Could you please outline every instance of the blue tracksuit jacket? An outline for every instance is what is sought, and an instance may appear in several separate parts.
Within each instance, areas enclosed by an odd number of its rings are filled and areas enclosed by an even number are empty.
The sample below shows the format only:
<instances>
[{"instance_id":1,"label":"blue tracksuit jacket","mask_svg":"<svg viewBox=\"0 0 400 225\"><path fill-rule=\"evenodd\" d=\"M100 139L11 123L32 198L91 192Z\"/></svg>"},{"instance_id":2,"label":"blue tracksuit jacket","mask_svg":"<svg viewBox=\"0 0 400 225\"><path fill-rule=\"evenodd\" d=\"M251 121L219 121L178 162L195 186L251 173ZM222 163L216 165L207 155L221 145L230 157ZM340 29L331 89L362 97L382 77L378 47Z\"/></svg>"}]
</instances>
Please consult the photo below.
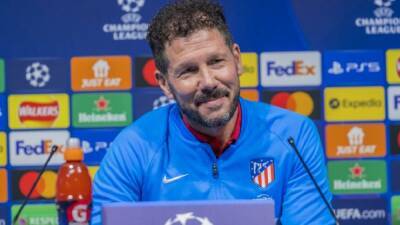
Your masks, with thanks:
<instances>
[{"instance_id":1,"label":"blue tracksuit jacket","mask_svg":"<svg viewBox=\"0 0 400 225\"><path fill-rule=\"evenodd\" d=\"M288 137L293 137L298 148L315 177L326 197L330 200L332 197L328 189L328 183L322 148L318 133L312 121L305 117L267 104L252 102L241 99L242 117L241 131L238 140L227 148L218 159L208 144L199 142L186 127L183 122L177 105L170 105L146 114L119 134L104 158L94 180L92 224L101 224L101 204L112 202L156 201L163 200L248 199L272 198L275 202L276 217L284 224L335 224L330 214L294 152L287 142ZM269 168L269 175L262 172Z\"/></svg>"}]
</instances>

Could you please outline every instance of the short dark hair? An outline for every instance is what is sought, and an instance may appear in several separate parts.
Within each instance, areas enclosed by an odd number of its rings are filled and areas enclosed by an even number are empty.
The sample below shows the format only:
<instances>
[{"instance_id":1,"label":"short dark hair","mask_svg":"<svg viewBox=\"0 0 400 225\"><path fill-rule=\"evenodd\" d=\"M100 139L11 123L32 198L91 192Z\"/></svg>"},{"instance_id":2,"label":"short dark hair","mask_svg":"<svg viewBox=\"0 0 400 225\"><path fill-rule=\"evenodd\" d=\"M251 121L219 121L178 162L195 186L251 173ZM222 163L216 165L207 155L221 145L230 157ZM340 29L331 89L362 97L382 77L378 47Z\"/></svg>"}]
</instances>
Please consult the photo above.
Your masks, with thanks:
<instances>
[{"instance_id":1,"label":"short dark hair","mask_svg":"<svg viewBox=\"0 0 400 225\"><path fill-rule=\"evenodd\" d=\"M164 74L167 74L168 63L169 63L165 55L165 47L167 43L178 37L186 37L197 31L204 29L216 29L224 36L227 46L232 46L233 42L232 36L228 29L228 28L222 7L217 3L210 0L178 0L163 7L153 19L150 24L147 37L156 63L156 67Z\"/></svg>"}]
</instances>

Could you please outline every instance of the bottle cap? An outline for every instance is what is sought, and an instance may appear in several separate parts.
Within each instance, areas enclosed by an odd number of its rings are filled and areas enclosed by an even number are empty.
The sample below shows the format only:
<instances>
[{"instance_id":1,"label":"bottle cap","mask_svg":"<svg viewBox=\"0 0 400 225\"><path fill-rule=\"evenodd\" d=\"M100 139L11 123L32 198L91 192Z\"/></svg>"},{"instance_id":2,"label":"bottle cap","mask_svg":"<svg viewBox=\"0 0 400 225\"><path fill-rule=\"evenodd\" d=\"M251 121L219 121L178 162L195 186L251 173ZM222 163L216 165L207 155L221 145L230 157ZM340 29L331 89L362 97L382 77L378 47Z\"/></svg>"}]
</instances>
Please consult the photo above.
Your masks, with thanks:
<instances>
[{"instance_id":1,"label":"bottle cap","mask_svg":"<svg viewBox=\"0 0 400 225\"><path fill-rule=\"evenodd\" d=\"M83 159L83 152L80 146L80 140L77 138L69 138L66 143L66 146L64 154L64 159L67 161L82 161Z\"/></svg>"}]
</instances>

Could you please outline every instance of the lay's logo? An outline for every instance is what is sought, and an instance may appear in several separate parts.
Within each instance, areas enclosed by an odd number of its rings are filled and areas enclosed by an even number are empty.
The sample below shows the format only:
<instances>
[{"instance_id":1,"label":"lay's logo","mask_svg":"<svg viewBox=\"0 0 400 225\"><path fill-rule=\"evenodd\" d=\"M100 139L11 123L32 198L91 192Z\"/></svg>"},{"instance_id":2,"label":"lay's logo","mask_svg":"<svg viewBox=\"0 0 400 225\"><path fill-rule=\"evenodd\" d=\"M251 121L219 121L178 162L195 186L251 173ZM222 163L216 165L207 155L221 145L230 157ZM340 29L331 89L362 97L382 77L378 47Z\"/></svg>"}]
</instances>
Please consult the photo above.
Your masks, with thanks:
<instances>
[{"instance_id":1,"label":"lay's logo","mask_svg":"<svg viewBox=\"0 0 400 225\"><path fill-rule=\"evenodd\" d=\"M9 95L9 125L11 129L47 128L67 128L69 125L69 104L68 95L64 94L53 94L49 95L40 94L36 95Z\"/></svg>"}]
</instances>

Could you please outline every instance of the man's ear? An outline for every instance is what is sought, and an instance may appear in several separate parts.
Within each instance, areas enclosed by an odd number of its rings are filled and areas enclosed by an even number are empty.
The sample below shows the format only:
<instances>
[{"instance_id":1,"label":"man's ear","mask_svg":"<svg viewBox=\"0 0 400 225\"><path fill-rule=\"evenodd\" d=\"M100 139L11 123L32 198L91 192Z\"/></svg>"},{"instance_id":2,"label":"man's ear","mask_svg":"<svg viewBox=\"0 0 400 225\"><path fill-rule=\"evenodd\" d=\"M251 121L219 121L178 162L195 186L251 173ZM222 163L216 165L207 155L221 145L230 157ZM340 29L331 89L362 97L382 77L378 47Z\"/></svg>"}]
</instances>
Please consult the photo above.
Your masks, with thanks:
<instances>
[{"instance_id":1,"label":"man's ear","mask_svg":"<svg viewBox=\"0 0 400 225\"><path fill-rule=\"evenodd\" d=\"M156 70L155 74L158 81L159 85L163 92L165 96L166 96L170 99L172 99L174 98L168 83L166 75L162 73L158 70Z\"/></svg>"},{"instance_id":2,"label":"man's ear","mask_svg":"<svg viewBox=\"0 0 400 225\"><path fill-rule=\"evenodd\" d=\"M238 73L238 75L241 75L243 72L243 68L241 60L241 53L239 45L235 43L235 44L232 45L232 52L235 60L236 66Z\"/></svg>"}]
</instances>

